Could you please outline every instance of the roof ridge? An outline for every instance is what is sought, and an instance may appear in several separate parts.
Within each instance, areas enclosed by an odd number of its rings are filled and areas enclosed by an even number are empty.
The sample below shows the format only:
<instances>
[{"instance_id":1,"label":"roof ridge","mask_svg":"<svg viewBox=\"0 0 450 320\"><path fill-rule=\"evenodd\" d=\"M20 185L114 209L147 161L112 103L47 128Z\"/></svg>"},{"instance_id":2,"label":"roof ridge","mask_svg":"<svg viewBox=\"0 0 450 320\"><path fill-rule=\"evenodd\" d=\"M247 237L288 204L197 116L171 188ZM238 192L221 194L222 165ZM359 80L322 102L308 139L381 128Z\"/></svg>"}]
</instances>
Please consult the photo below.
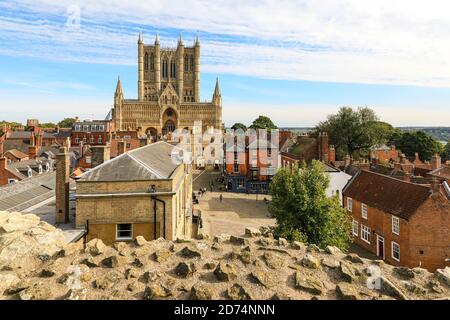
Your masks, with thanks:
<instances>
[{"instance_id":1,"label":"roof ridge","mask_svg":"<svg viewBox=\"0 0 450 320\"><path fill-rule=\"evenodd\" d=\"M134 156L130 154L128 154L133 160L142 166L146 169L151 173L157 176L161 179L162 177L163 179L163 175L159 172L153 168L149 166L142 161L138 159Z\"/></svg>"},{"instance_id":2,"label":"roof ridge","mask_svg":"<svg viewBox=\"0 0 450 320\"><path fill-rule=\"evenodd\" d=\"M115 160L115 159L119 159L119 158L123 157L129 153L124 153L116 157L110 159L97 166L86 171L76 178L80 179L84 177L84 176L89 174L89 173L97 171L98 169Z\"/></svg>"},{"instance_id":3,"label":"roof ridge","mask_svg":"<svg viewBox=\"0 0 450 320\"><path fill-rule=\"evenodd\" d=\"M410 181L406 181L395 178L394 177L385 175L381 173L371 171L361 170L360 169L361 173L372 174L376 175L387 180L389 180L402 183L416 186L424 188L430 189L430 187L426 185L422 184L415 183Z\"/></svg>"}]
</instances>

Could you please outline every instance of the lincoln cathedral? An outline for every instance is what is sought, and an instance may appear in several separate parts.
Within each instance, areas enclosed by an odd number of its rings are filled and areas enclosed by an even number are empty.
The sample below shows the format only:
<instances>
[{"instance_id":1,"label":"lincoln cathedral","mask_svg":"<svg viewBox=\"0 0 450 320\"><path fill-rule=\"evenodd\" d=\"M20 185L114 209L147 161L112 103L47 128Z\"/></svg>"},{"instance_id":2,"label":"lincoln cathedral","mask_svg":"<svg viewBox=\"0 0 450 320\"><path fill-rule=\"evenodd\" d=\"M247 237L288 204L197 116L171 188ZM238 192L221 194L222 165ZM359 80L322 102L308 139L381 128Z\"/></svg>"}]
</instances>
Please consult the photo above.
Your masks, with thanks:
<instances>
[{"instance_id":1,"label":"lincoln cathedral","mask_svg":"<svg viewBox=\"0 0 450 320\"><path fill-rule=\"evenodd\" d=\"M200 42L198 34L192 46L185 46L181 34L176 48L169 48L161 47L158 34L152 46L144 43L142 34L139 34L138 45L138 99L125 99L119 78L117 85L114 100L114 107L112 111L112 117L116 130L132 130L141 129L150 136L155 137L168 134L178 128L192 131L195 121L202 121L204 131L211 128L222 129L222 101L218 80L216 84L215 89L210 102L200 102Z\"/></svg>"}]
</instances>

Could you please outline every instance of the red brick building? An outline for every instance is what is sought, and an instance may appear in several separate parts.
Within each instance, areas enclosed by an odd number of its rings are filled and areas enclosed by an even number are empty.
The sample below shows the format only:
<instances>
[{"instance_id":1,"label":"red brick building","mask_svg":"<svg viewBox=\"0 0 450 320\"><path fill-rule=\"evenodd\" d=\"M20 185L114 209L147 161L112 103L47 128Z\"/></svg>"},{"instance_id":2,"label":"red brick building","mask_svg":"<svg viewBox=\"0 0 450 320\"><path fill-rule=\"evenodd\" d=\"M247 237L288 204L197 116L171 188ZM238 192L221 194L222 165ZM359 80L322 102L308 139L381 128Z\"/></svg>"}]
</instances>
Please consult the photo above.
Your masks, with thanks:
<instances>
[{"instance_id":1,"label":"red brick building","mask_svg":"<svg viewBox=\"0 0 450 320\"><path fill-rule=\"evenodd\" d=\"M227 190L235 192L261 193L265 194L268 193L270 181L273 176L279 167L280 160L279 157L279 149L277 144L272 144L270 138L266 142L256 138L257 136L245 137L245 144L241 144L236 141L225 149L225 182Z\"/></svg>"},{"instance_id":2,"label":"red brick building","mask_svg":"<svg viewBox=\"0 0 450 320\"><path fill-rule=\"evenodd\" d=\"M400 160L399 156L401 153L400 151L396 149L395 145L393 145L389 147L384 145L385 146L375 147L370 150L370 157L372 161L375 160L378 162L384 163L395 162L399 162Z\"/></svg>"},{"instance_id":3,"label":"red brick building","mask_svg":"<svg viewBox=\"0 0 450 320\"><path fill-rule=\"evenodd\" d=\"M71 146L79 146L81 142L84 145L106 145L108 138L108 134L114 130L112 122L109 120L97 120L93 121L79 121L74 123L72 128L71 137Z\"/></svg>"},{"instance_id":4,"label":"red brick building","mask_svg":"<svg viewBox=\"0 0 450 320\"><path fill-rule=\"evenodd\" d=\"M281 148L281 167L292 166L296 163L302 164L304 162L309 163L313 160L319 160L325 162L323 163L334 165L336 160L336 156L334 147L329 145L328 137L327 133L320 133L318 137L315 137L307 134L299 135L299 136L287 139L283 146Z\"/></svg>"},{"instance_id":5,"label":"red brick building","mask_svg":"<svg viewBox=\"0 0 450 320\"><path fill-rule=\"evenodd\" d=\"M450 188L447 182L442 183L437 181L431 185L417 184L400 180L373 172L365 171L359 171L344 189L343 194L344 206L353 217L353 230L354 242L358 245L377 255L391 264L412 267L421 267L432 270L450 265Z\"/></svg>"},{"instance_id":6,"label":"red brick building","mask_svg":"<svg viewBox=\"0 0 450 320\"><path fill-rule=\"evenodd\" d=\"M151 139L146 136L148 135L143 134L139 131L116 131L111 134L111 159L127 151L133 150L149 144ZM124 143L123 147L126 149L119 152L119 143L123 141Z\"/></svg>"}]
</instances>

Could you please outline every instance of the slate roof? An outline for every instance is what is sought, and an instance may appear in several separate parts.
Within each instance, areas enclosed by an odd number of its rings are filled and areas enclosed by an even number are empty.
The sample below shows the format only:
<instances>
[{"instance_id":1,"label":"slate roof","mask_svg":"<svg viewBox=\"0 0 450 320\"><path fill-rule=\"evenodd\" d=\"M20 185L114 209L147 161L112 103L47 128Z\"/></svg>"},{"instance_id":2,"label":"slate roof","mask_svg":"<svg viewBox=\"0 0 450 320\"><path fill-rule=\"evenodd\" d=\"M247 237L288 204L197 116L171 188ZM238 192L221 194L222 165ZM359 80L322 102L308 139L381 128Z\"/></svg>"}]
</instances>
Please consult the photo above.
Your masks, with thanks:
<instances>
[{"instance_id":1,"label":"slate roof","mask_svg":"<svg viewBox=\"0 0 450 320\"><path fill-rule=\"evenodd\" d=\"M179 149L165 141L161 141L136 149L129 151L94 168L88 171L79 177L78 181L106 182L111 181L136 181L162 179L169 179L178 165L172 162L171 153Z\"/></svg>"},{"instance_id":2,"label":"slate roof","mask_svg":"<svg viewBox=\"0 0 450 320\"><path fill-rule=\"evenodd\" d=\"M52 137L53 136L56 138L64 138L71 137L72 129L70 128L60 128L59 132L55 133L52 133Z\"/></svg>"},{"instance_id":3,"label":"slate roof","mask_svg":"<svg viewBox=\"0 0 450 320\"><path fill-rule=\"evenodd\" d=\"M6 151L14 149L18 150L26 154L28 154L30 144L18 139L6 139L4 142L4 150Z\"/></svg>"},{"instance_id":4,"label":"slate roof","mask_svg":"<svg viewBox=\"0 0 450 320\"><path fill-rule=\"evenodd\" d=\"M0 211L20 211L30 207L48 199L55 195L54 189L55 189L56 176L55 172L49 172L35 177L4 186L0 187Z\"/></svg>"},{"instance_id":5,"label":"slate roof","mask_svg":"<svg viewBox=\"0 0 450 320\"><path fill-rule=\"evenodd\" d=\"M409 219L426 200L431 196L432 192L430 186L426 185L421 185L403 181L377 173L365 171L360 171L349 183L342 193L346 196L366 204L369 206L404 219Z\"/></svg>"},{"instance_id":6,"label":"slate roof","mask_svg":"<svg viewBox=\"0 0 450 320\"><path fill-rule=\"evenodd\" d=\"M7 139L30 139L31 137L31 132L29 131L10 131L8 134Z\"/></svg>"}]
</instances>

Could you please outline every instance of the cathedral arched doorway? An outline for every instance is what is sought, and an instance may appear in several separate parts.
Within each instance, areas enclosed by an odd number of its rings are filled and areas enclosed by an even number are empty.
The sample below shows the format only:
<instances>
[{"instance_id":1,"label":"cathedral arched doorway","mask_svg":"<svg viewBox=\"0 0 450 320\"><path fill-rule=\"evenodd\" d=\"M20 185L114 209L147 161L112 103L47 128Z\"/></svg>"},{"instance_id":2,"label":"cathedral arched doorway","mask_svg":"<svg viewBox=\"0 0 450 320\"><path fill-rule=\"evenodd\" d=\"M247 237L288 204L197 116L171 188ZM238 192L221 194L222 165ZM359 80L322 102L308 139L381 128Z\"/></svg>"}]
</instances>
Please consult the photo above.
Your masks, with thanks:
<instances>
[{"instance_id":1,"label":"cathedral arched doorway","mask_svg":"<svg viewBox=\"0 0 450 320\"><path fill-rule=\"evenodd\" d=\"M177 115L175 111L171 108L169 108L165 110L162 119L163 126L162 131L163 135L170 133L175 131L177 122Z\"/></svg>"},{"instance_id":2,"label":"cathedral arched doorway","mask_svg":"<svg viewBox=\"0 0 450 320\"><path fill-rule=\"evenodd\" d=\"M176 127L174 122L171 120L167 120L164 125L163 129L163 133L164 135L170 133L174 131Z\"/></svg>"},{"instance_id":3,"label":"cathedral arched doorway","mask_svg":"<svg viewBox=\"0 0 450 320\"><path fill-rule=\"evenodd\" d=\"M150 137L154 140L152 141L156 141L157 139L157 129L152 127L148 128L147 128L145 132L147 136L148 137Z\"/></svg>"}]
</instances>

